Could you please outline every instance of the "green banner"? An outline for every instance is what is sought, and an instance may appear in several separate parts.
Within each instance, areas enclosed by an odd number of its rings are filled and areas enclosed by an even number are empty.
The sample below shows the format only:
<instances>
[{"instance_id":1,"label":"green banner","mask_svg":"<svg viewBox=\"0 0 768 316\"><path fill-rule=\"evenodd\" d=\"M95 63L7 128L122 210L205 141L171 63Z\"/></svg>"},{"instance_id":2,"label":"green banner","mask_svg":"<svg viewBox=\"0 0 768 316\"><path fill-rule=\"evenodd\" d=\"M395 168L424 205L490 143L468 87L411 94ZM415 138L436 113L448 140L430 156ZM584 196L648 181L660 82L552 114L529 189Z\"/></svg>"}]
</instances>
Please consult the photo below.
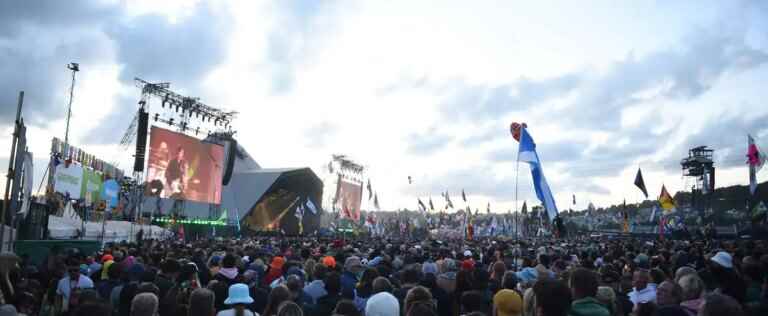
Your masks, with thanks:
<instances>
[{"instance_id":1,"label":"green banner","mask_svg":"<svg viewBox=\"0 0 768 316\"><path fill-rule=\"evenodd\" d=\"M87 200L90 199L90 203L95 203L101 199L100 197L103 185L102 180L102 176L100 172L89 169L83 169L83 174L81 194L82 197Z\"/></svg>"}]
</instances>

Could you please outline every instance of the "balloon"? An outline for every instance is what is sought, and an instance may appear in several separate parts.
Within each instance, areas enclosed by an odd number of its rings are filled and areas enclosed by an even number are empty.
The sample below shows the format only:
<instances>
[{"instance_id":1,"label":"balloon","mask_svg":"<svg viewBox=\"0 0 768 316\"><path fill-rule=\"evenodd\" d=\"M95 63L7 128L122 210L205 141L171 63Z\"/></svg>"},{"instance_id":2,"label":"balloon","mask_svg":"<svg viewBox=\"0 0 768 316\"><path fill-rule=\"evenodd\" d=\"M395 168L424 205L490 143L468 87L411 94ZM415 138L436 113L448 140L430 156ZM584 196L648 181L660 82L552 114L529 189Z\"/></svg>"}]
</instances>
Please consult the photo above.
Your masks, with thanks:
<instances>
[{"instance_id":1,"label":"balloon","mask_svg":"<svg viewBox=\"0 0 768 316\"><path fill-rule=\"evenodd\" d=\"M526 123L522 123L512 122L510 126L510 131L514 139L519 142L520 138L521 128L527 128L527 124Z\"/></svg>"}]
</instances>

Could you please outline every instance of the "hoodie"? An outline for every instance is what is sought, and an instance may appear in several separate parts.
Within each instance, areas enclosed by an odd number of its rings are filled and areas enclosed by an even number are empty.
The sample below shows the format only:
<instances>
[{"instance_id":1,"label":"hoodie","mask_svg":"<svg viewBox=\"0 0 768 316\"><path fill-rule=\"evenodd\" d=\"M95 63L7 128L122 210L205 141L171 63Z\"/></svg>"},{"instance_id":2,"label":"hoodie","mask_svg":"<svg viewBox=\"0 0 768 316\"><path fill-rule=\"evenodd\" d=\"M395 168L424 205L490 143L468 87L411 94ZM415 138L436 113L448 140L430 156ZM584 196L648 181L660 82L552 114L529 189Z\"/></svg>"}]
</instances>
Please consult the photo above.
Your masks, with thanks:
<instances>
[{"instance_id":1,"label":"hoodie","mask_svg":"<svg viewBox=\"0 0 768 316\"><path fill-rule=\"evenodd\" d=\"M592 297L587 297L582 299L574 300L571 305L571 308L568 314L570 316L610 316L610 313L607 308L594 298Z\"/></svg>"}]
</instances>

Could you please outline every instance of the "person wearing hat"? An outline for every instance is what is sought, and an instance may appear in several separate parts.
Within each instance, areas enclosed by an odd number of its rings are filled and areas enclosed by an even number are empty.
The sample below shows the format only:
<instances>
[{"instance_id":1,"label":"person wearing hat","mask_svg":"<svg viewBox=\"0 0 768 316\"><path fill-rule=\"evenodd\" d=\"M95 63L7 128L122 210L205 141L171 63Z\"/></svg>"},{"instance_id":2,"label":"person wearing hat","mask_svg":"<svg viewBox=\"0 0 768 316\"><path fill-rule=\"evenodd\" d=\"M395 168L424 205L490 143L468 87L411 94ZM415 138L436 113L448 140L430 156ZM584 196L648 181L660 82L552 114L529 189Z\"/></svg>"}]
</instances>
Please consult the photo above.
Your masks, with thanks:
<instances>
[{"instance_id":1,"label":"person wearing hat","mask_svg":"<svg viewBox=\"0 0 768 316\"><path fill-rule=\"evenodd\" d=\"M386 292L382 292L374 295L370 297L366 304L365 313L366 316L400 316L400 305L397 299L391 294Z\"/></svg>"},{"instance_id":2,"label":"person wearing hat","mask_svg":"<svg viewBox=\"0 0 768 316\"><path fill-rule=\"evenodd\" d=\"M268 286L274 281L282 277L283 275L283 268L286 261L284 257L280 256L275 256L270 264L266 275L262 281L262 286Z\"/></svg>"},{"instance_id":3,"label":"person wearing hat","mask_svg":"<svg viewBox=\"0 0 768 316\"><path fill-rule=\"evenodd\" d=\"M499 316L521 316L523 311L522 299L520 295L516 292L512 290L508 289L502 289L496 293L493 298L493 311L494 315Z\"/></svg>"},{"instance_id":4,"label":"person wearing hat","mask_svg":"<svg viewBox=\"0 0 768 316\"><path fill-rule=\"evenodd\" d=\"M248 285L241 283L237 283L230 286L228 290L228 295L224 302L224 304L231 307L231 308L219 311L216 316L259 316L258 314L251 311L246 308L246 305L252 304L254 301L250 295Z\"/></svg>"},{"instance_id":5,"label":"person wearing hat","mask_svg":"<svg viewBox=\"0 0 768 316\"><path fill-rule=\"evenodd\" d=\"M744 281L737 273L734 269L732 257L728 252L720 251L710 258L709 271L714 280L717 285L715 291L716 292L730 296L735 299L740 303L744 303L746 299L746 285Z\"/></svg>"}]
</instances>

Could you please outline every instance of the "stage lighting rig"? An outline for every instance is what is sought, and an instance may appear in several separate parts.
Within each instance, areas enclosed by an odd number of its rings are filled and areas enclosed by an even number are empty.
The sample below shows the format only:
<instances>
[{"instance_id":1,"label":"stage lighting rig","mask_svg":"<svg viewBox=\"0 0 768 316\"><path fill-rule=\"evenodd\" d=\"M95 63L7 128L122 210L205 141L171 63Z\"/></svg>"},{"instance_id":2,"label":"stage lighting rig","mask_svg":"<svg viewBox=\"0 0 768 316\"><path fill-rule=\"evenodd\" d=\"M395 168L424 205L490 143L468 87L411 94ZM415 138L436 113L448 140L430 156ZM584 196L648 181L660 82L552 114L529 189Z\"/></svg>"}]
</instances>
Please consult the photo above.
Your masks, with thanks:
<instances>
[{"instance_id":1,"label":"stage lighting rig","mask_svg":"<svg viewBox=\"0 0 768 316\"><path fill-rule=\"evenodd\" d=\"M231 111L225 111L205 104L200 102L199 98L184 96L169 89L169 84L153 84L139 78L135 78L136 86L142 87L142 95L155 96L163 99L163 108L165 104L175 106L176 112L182 113L182 123L188 123L179 125L187 128L190 119L194 113L195 119L203 118L200 122L204 122L207 116L209 122L214 119L223 126L230 126L231 121L235 118L237 112Z\"/></svg>"}]
</instances>

